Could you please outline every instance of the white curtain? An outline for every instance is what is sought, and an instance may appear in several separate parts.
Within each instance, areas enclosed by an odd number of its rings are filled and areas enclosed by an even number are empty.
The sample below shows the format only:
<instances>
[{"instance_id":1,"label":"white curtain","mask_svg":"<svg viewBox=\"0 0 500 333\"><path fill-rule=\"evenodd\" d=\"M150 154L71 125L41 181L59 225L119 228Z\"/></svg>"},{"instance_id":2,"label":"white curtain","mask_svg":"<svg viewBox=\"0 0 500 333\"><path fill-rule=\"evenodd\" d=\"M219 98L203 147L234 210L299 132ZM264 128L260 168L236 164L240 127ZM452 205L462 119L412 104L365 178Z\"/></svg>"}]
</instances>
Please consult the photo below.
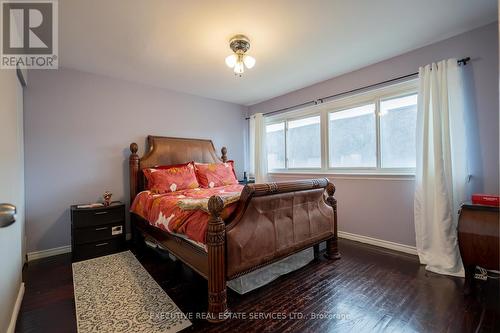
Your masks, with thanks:
<instances>
[{"instance_id":1,"label":"white curtain","mask_svg":"<svg viewBox=\"0 0 500 333\"><path fill-rule=\"evenodd\" d=\"M416 186L414 210L417 252L421 263L426 265L426 269L437 273L458 276L465 276L457 241L458 206L468 198L467 188L468 176L466 155L465 105L465 95L462 72L455 59L448 59L419 68L419 88L417 126L417 149Z\"/></svg>"},{"instance_id":2,"label":"white curtain","mask_svg":"<svg viewBox=\"0 0 500 333\"><path fill-rule=\"evenodd\" d=\"M254 175L256 183L262 183L266 182L268 178L267 171L267 156L266 135L263 113L258 113L251 116L249 125L250 133L250 175Z\"/></svg>"}]
</instances>

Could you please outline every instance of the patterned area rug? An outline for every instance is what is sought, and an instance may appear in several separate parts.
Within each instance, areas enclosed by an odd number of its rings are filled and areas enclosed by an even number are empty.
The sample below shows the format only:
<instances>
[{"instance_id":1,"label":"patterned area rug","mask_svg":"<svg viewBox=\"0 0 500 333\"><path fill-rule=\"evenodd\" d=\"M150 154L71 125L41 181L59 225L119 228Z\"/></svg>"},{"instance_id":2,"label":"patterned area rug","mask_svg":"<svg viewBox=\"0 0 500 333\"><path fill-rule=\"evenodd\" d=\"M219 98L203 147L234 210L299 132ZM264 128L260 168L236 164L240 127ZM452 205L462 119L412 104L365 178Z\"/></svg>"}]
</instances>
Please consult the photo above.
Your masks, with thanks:
<instances>
[{"instance_id":1,"label":"patterned area rug","mask_svg":"<svg viewBox=\"0 0 500 333\"><path fill-rule=\"evenodd\" d=\"M78 332L166 332L170 333L177 332L191 325L191 323L171 299L142 266L130 251L106 256L75 263L73 263L73 276Z\"/></svg>"}]
</instances>

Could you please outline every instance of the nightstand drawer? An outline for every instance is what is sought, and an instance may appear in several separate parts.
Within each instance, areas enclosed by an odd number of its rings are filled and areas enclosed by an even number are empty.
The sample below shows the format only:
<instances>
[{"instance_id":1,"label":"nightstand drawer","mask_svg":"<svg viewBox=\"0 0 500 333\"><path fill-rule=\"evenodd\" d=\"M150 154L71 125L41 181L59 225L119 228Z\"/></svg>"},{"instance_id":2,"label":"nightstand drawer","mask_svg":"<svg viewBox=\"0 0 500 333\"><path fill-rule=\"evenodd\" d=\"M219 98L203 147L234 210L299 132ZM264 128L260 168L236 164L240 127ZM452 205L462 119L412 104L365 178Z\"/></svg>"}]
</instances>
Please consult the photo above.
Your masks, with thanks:
<instances>
[{"instance_id":1,"label":"nightstand drawer","mask_svg":"<svg viewBox=\"0 0 500 333\"><path fill-rule=\"evenodd\" d=\"M125 220L125 215L124 210L122 205L117 207L113 207L98 209L94 209L73 211L73 224L75 228L83 228L100 225L106 224L119 223Z\"/></svg>"},{"instance_id":2,"label":"nightstand drawer","mask_svg":"<svg viewBox=\"0 0 500 333\"><path fill-rule=\"evenodd\" d=\"M113 224L96 226L87 228L76 229L73 235L74 241L77 245L86 243L97 242L104 240L111 239L117 237L123 237L124 233L125 233L124 226L121 222L117 224Z\"/></svg>"},{"instance_id":3,"label":"nightstand drawer","mask_svg":"<svg viewBox=\"0 0 500 333\"><path fill-rule=\"evenodd\" d=\"M76 245L73 254L73 261L83 260L105 255L111 254L123 250L124 246L123 237L119 237L108 240L105 240L97 242L79 245Z\"/></svg>"}]
</instances>

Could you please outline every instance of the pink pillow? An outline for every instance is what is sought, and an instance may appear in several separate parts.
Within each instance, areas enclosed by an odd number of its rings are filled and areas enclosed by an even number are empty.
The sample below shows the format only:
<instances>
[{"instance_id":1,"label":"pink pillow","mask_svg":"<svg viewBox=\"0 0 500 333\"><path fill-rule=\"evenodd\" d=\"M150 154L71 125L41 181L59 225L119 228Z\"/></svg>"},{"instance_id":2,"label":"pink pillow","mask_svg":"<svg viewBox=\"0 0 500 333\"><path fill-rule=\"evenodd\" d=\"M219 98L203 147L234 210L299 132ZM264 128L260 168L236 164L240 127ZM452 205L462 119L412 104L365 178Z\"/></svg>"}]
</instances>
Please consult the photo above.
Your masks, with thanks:
<instances>
[{"instance_id":1,"label":"pink pillow","mask_svg":"<svg viewBox=\"0 0 500 333\"><path fill-rule=\"evenodd\" d=\"M202 187L206 188L210 188L222 186L238 184L238 180L236 178L234 170L234 161L228 161L225 163L211 163L207 164L203 163L195 163L196 174L199 183Z\"/></svg>"},{"instance_id":2,"label":"pink pillow","mask_svg":"<svg viewBox=\"0 0 500 333\"><path fill-rule=\"evenodd\" d=\"M148 182L148 189L155 193L164 193L173 192L186 189L198 188L199 184L195 173L194 162L188 162L190 163L168 166L161 166L153 168L149 168L143 169L144 174Z\"/></svg>"}]
</instances>

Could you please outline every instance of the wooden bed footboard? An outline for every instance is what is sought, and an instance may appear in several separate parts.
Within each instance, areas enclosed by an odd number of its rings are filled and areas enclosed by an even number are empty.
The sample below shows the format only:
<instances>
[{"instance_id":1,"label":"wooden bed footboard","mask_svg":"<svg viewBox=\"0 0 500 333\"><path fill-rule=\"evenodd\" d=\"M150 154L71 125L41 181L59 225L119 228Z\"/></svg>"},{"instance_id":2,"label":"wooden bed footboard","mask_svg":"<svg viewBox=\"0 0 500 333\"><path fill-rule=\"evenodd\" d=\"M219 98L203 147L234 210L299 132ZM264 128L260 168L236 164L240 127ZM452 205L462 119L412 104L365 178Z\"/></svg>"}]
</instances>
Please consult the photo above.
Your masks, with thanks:
<instances>
[{"instance_id":1,"label":"wooden bed footboard","mask_svg":"<svg viewBox=\"0 0 500 333\"><path fill-rule=\"evenodd\" d=\"M327 178L259 184L250 184L245 186L233 214L224 221L221 217L224 206L223 200L218 196L213 196L209 199L208 208L210 215L206 237L207 253L182 238L164 232L150 225L147 221L132 213L131 219L134 229L167 250L208 280L208 320L214 322L226 320L228 311L227 304L226 281L237 277L284 258L307 248L314 247L316 257L321 242L326 241L326 257L330 259L340 259L337 244L337 202L334 197L335 187ZM158 165L169 165L195 161L205 163L227 162L227 149L222 147L222 157L218 157L211 140L175 138L156 136L148 136L146 154L141 157L137 154L138 145L133 142L130 146L131 154L129 159L130 173L130 203L137 194L146 188L142 169Z\"/></svg>"},{"instance_id":2,"label":"wooden bed footboard","mask_svg":"<svg viewBox=\"0 0 500 333\"><path fill-rule=\"evenodd\" d=\"M207 232L209 304L209 321L223 321L227 312L226 289L226 280L230 280L277 261L322 242L326 241L326 258L331 259L340 259L337 244L337 203L334 197L335 187L327 178L306 180L246 185L243 191L234 214L224 223L220 216L223 209L223 200L217 196L211 196L208 207L211 215Z\"/></svg>"},{"instance_id":3,"label":"wooden bed footboard","mask_svg":"<svg viewBox=\"0 0 500 333\"><path fill-rule=\"evenodd\" d=\"M235 213L226 222L228 261L228 277L234 278L265 264L282 258L299 251L323 240L328 240L328 256L334 259L339 256L336 244L337 234L337 205L334 197L335 186L325 178L280 182L273 182L261 184L249 184L244 188Z\"/></svg>"}]
</instances>

